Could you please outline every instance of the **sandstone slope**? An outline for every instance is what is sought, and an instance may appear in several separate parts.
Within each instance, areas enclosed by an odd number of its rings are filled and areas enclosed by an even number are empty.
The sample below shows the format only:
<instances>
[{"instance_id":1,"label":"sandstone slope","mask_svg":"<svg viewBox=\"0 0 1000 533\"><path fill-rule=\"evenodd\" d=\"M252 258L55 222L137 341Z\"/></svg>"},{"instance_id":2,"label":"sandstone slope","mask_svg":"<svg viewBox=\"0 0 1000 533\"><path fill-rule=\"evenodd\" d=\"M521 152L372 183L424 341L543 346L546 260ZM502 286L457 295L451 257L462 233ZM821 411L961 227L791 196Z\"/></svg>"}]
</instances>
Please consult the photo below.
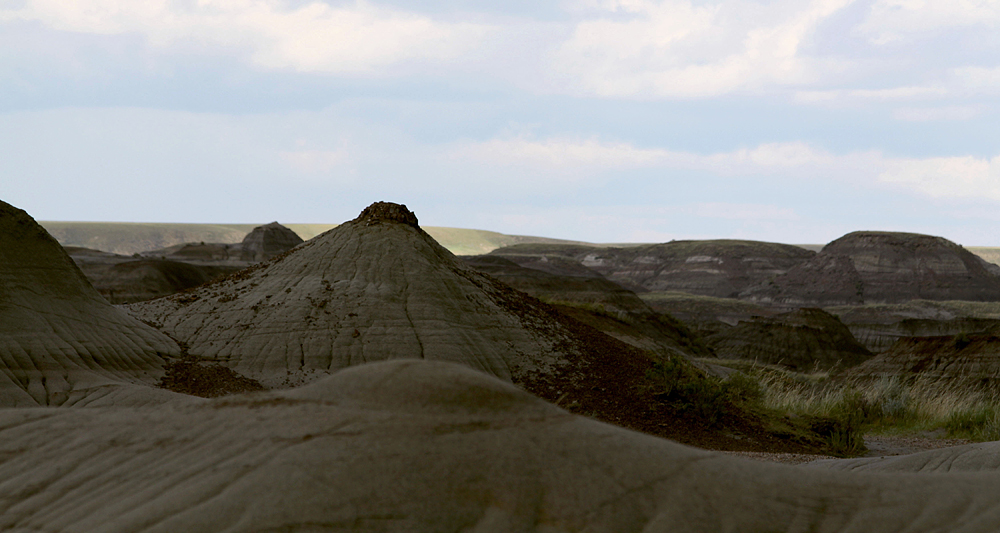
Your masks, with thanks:
<instances>
[{"instance_id":1,"label":"sandstone slope","mask_svg":"<svg viewBox=\"0 0 1000 533\"><path fill-rule=\"evenodd\" d=\"M185 293L129 306L131 311L185 344L191 356L223 365L270 388L305 384L342 368L391 359L428 359L457 362L514 383L530 392L569 409L638 430L700 444L735 449L781 448L786 451L817 450L825 444L812 440L791 441L772 434L760 421L736 407L722 415L688 408L657 392L674 389L661 381L676 378L653 375L656 357L560 313L554 308L468 267L421 230L414 215L401 205L379 202L364 210L360 216L272 260ZM706 379L693 369L684 379Z\"/></svg>"},{"instance_id":2,"label":"sandstone slope","mask_svg":"<svg viewBox=\"0 0 1000 533\"><path fill-rule=\"evenodd\" d=\"M163 373L164 356L179 355L179 348L169 338L112 306L98 294L58 243L24 211L0 201L0 406L23 406L84 404L105 396L121 394L137 401L152 400L170 393L149 388ZM129 389L129 385L142 385L137 389Z\"/></svg>"},{"instance_id":3,"label":"sandstone slope","mask_svg":"<svg viewBox=\"0 0 1000 533\"><path fill-rule=\"evenodd\" d=\"M979 472L997 473L1000 469L1000 442L985 442L949 447L905 455L893 456L822 460L809 463L809 468L822 468L847 471L867 472L920 473Z\"/></svg>"},{"instance_id":4,"label":"sandstone slope","mask_svg":"<svg viewBox=\"0 0 1000 533\"><path fill-rule=\"evenodd\" d=\"M5 531L118 532L401 531L502 531L683 532L764 531L995 532L1000 526L996 502L1000 476L959 474L921 475L863 474L751 462L691 448L572 415L492 377L456 365L425 361L394 361L349 369L300 389L221 399L166 409L96 409L67 413L41 409L0 411L0 527Z\"/></svg>"}]
</instances>

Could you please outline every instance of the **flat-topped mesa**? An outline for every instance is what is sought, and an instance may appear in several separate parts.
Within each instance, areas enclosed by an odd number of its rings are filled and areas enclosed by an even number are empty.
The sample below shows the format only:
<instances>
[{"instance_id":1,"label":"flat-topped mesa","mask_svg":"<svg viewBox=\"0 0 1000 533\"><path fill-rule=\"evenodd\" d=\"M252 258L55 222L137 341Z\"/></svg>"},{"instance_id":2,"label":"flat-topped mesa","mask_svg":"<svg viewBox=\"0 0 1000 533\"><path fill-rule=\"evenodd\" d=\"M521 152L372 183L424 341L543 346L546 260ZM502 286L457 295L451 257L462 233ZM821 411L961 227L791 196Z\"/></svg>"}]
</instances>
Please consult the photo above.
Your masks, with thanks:
<instances>
[{"instance_id":1,"label":"flat-topped mesa","mask_svg":"<svg viewBox=\"0 0 1000 533\"><path fill-rule=\"evenodd\" d=\"M414 213L408 210L405 204L397 204L389 202L375 202L364 209L358 217L351 222L362 223L366 225L372 225L384 222L394 222L406 224L415 228L419 228L418 221Z\"/></svg>"}]
</instances>

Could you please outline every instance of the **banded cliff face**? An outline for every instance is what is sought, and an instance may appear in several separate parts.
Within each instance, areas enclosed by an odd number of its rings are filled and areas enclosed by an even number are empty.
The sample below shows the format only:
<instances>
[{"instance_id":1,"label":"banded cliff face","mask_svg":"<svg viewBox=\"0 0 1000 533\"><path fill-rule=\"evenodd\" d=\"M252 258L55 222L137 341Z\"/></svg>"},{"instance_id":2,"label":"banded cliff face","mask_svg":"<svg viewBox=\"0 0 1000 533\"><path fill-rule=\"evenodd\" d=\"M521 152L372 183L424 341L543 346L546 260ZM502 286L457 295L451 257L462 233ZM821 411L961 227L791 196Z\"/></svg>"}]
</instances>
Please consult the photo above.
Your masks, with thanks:
<instances>
[{"instance_id":1,"label":"banded cliff face","mask_svg":"<svg viewBox=\"0 0 1000 533\"><path fill-rule=\"evenodd\" d=\"M1000 337L989 334L960 334L951 336L913 337L900 339L891 348L850 371L852 377L915 377L973 385L1000 385Z\"/></svg>"},{"instance_id":2,"label":"banded cliff face","mask_svg":"<svg viewBox=\"0 0 1000 533\"><path fill-rule=\"evenodd\" d=\"M940 237L907 233L879 232L854 232L832 242L814 257L767 282L743 291L739 297L763 303L792 306L823 306L905 302L913 299L942 300L1000 301L1000 267L986 262L957 244Z\"/></svg>"},{"instance_id":3,"label":"banded cliff face","mask_svg":"<svg viewBox=\"0 0 1000 533\"><path fill-rule=\"evenodd\" d=\"M547 255L569 257L627 288L638 291L680 291L694 294L718 297L734 297L748 288L781 274L813 257L815 252L791 245L754 241L728 240L706 240L702 241L673 241L666 243L623 248L600 248L564 245L518 245L495 250L492 254L505 256L524 255L543 257Z\"/></svg>"},{"instance_id":4,"label":"banded cliff face","mask_svg":"<svg viewBox=\"0 0 1000 533\"><path fill-rule=\"evenodd\" d=\"M872 353L857 341L845 325L834 316L820 309L804 308L772 317L757 317L709 336L705 340L721 358L743 359L782 365L798 371L807 371L817 369L847 368L871 359Z\"/></svg>"}]
</instances>

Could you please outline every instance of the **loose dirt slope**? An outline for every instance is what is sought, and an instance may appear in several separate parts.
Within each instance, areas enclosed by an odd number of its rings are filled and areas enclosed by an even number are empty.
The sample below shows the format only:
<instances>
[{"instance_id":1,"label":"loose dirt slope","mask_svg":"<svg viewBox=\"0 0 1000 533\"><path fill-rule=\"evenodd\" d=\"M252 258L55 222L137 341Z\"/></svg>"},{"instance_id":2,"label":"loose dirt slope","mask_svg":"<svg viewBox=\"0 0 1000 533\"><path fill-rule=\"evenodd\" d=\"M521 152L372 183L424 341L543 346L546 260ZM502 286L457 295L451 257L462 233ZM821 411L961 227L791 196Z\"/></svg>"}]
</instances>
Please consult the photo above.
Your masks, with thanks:
<instances>
[{"instance_id":1,"label":"loose dirt slope","mask_svg":"<svg viewBox=\"0 0 1000 533\"><path fill-rule=\"evenodd\" d=\"M12 532L143 532L378 531L387 532L474 531L710 532L725 531L764 531L995 532L1000 526L995 496L1000 492L1000 476L948 474L932 476L859 474L751 462L703 451L574 416L494 378L457 365L423 361L397 361L352 368L301 389L222 399L171 409L94 409L65 414L41 409L0 412L0 529Z\"/></svg>"},{"instance_id":2,"label":"loose dirt slope","mask_svg":"<svg viewBox=\"0 0 1000 533\"><path fill-rule=\"evenodd\" d=\"M133 396L137 402L168 394L146 387L122 387L129 384L153 384L163 372L163 356L179 354L179 348L170 339L112 306L96 292L59 244L24 211L0 201L0 406L19 406L83 404L107 395Z\"/></svg>"}]
</instances>

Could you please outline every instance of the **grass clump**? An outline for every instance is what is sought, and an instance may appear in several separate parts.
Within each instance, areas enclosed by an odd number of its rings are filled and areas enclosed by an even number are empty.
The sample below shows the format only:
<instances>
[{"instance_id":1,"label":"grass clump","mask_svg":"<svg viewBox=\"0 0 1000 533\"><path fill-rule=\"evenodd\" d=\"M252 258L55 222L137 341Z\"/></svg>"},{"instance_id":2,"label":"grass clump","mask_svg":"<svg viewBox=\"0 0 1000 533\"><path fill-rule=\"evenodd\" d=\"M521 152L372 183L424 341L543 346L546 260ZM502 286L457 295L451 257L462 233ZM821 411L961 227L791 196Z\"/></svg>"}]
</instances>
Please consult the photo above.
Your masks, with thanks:
<instances>
[{"instance_id":1,"label":"grass clump","mask_svg":"<svg viewBox=\"0 0 1000 533\"><path fill-rule=\"evenodd\" d=\"M1000 392L995 385L960 381L942 381L924 378L885 377L862 380L832 378L824 373L797 373L779 367L743 361L724 361L724 365L739 369L758 382L761 390L761 404L764 409L785 414L786 418L811 418L815 431L825 436L832 447L847 455L859 453L862 443L860 439L864 433L910 435L929 433L975 441L1000 440Z\"/></svg>"}]
</instances>

